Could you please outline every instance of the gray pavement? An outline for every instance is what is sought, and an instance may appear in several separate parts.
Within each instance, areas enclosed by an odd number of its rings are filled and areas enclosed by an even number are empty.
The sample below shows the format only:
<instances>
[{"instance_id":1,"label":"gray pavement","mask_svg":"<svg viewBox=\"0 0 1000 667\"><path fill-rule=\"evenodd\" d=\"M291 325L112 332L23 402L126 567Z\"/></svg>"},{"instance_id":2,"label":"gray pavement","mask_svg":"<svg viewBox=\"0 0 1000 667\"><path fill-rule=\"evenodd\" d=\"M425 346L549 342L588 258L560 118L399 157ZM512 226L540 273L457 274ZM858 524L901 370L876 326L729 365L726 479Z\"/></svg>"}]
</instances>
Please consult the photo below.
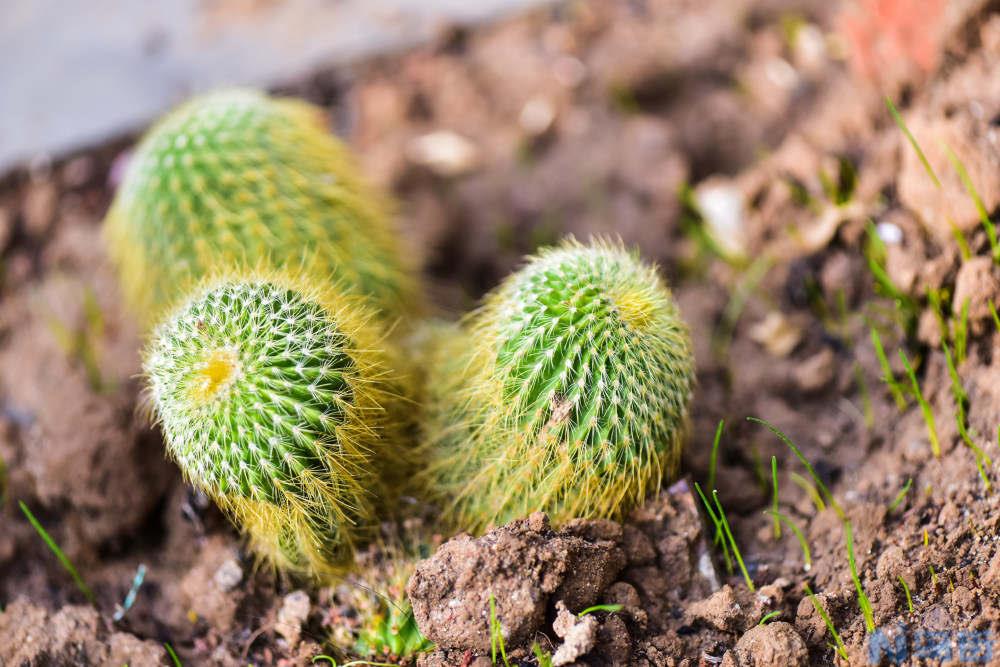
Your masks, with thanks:
<instances>
[{"instance_id":1,"label":"gray pavement","mask_svg":"<svg viewBox=\"0 0 1000 667\"><path fill-rule=\"evenodd\" d=\"M546 0L95 0L0 0L0 172L37 155L58 155L140 127L191 93L219 86L241 84L270 85L321 67L342 64L383 52L404 48L431 38L446 23L477 23L541 4Z\"/></svg>"}]
</instances>

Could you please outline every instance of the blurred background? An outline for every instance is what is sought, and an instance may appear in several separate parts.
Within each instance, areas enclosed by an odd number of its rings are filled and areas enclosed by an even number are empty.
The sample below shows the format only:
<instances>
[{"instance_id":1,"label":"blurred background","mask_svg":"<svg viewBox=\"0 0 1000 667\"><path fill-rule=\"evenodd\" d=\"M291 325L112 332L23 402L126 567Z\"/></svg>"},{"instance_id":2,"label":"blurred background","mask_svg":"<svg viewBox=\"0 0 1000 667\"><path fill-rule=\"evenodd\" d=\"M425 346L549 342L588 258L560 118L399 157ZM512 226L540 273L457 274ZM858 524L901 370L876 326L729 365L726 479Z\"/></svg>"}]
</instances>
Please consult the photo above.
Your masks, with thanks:
<instances>
[{"instance_id":1,"label":"blurred background","mask_svg":"<svg viewBox=\"0 0 1000 667\"><path fill-rule=\"evenodd\" d=\"M0 172L39 153L60 153L140 127L188 95L221 85L246 84L270 86L322 66L342 64L375 54L396 51L430 39L448 23L472 24L540 4L544 0L171 0L167 2L137 2L130 0L98 0L84 4L55 0L5 0L0 25Z\"/></svg>"},{"instance_id":2,"label":"blurred background","mask_svg":"<svg viewBox=\"0 0 1000 667\"><path fill-rule=\"evenodd\" d=\"M916 453L926 428L915 408L903 415L878 389L885 377L869 341L869 316L893 314L892 302L878 298L870 272L871 228L884 243L876 266L912 301L939 289L972 299L971 332L992 328L988 299L1000 299L1000 273L989 262L979 209L941 147L949 144L994 218L1000 206L1000 20L994 0L174 0L168 2L0 0L0 606L0 665L10 655L31 664L90 664L48 660L71 648L94 664L168 664L161 643L170 640L187 664L307 664L336 629L357 630L358 618L340 589L309 590L303 636L282 634L274 624L293 589L257 570L225 518L184 483L143 412L139 330L124 308L100 228L135 141L155 118L194 93L225 85L255 85L322 105L332 129L353 148L366 175L396 198L399 224L419 261L433 305L445 316L465 312L532 252L567 235L619 237L661 268L694 335L699 392L683 469L703 478L718 420L730 423L718 469L719 487L739 539L765 576L800 575L795 543L770 541L766 461L787 456L780 442L761 437L739 417L756 414L781 425L830 481L886 506L910 476L916 489L978 479L970 456L940 473ZM669 637L664 653L695 656L735 639L653 605L649 632ZM995 352L966 368L981 434L994 433L1000 415ZM17 507L29 506L95 591L101 622ZM884 328L887 350L911 339L936 350L943 339L935 314L921 305L903 327ZM846 582L844 551L820 513L815 521L817 577ZM934 182L885 107L893 98L941 180ZM113 628L106 619L128 593L140 564L148 574L132 609ZM887 531L860 548L920 534L925 525L886 522ZM150 663L107 652L112 635L155 656ZM938 400L950 399L941 353L929 361ZM807 636L815 656L827 648L822 625ZM665 558L660 581L678 581L676 562ZM87 637L45 633L55 620ZM993 541L982 541L979 561L991 560ZM853 640L860 647L866 632L855 617ZM809 499L789 494L808 517ZM790 596L787 612L792 619L800 596Z\"/></svg>"}]
</instances>

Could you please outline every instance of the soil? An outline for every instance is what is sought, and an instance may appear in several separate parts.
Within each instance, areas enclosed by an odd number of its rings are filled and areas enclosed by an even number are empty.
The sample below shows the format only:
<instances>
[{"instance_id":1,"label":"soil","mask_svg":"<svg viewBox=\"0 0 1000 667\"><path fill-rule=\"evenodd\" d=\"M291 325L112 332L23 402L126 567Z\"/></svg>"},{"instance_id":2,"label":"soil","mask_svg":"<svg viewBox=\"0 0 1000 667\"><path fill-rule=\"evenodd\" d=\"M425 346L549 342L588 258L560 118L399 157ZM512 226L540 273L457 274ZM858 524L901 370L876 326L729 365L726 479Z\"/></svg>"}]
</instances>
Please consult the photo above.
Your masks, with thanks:
<instances>
[{"instance_id":1,"label":"soil","mask_svg":"<svg viewBox=\"0 0 1000 667\"><path fill-rule=\"evenodd\" d=\"M493 593L511 660L533 666L532 642L574 665L863 665L882 645L903 646L910 656L897 664L1000 664L992 643L1000 630L1000 477L966 445L958 426L948 357L960 349L962 312L967 312L966 352L955 368L966 394L969 440L998 460L1000 333L989 306L1000 298L1000 276L979 209L997 219L1000 200L1000 6L992 1L596 0L564 3L476 31L447 30L429 47L289 82L283 89L328 107L333 128L353 144L371 177L396 194L407 239L422 257L429 290L442 315L461 313L535 249L566 235L617 235L661 266L694 333L699 375L681 481L654 496L622 523L578 522L554 531L538 514L476 538L429 533L438 553L419 565L409 585L418 623L440 648L420 658L423 665L489 665L488 598ZM149 422L138 376L140 339L122 305L100 239L100 225L134 136L55 160L40 158L0 180L0 605L0 665L168 664L167 643L187 665L305 665L360 618L353 592L369 585L365 570L336 588L311 587L258 569L218 510L184 485ZM737 566L729 571L692 490L695 479L708 488L712 439L720 418L725 420L714 483L755 591L750 591ZM876 327L900 384L910 388L898 351L905 350L933 416L940 457L912 390L901 409L888 390L869 332ZM91 606L20 511L19 500L37 516L95 593ZM784 443L748 416L767 419L795 442L837 501L812 499L802 464ZM801 530L812 554L809 564L787 523L777 538L771 515L771 457L777 462L780 512ZM856 568L880 633L866 631L839 510L851 523ZM870 222L885 245L884 268L898 294L878 288L868 262ZM890 94L926 154L939 186L885 109ZM826 623L802 587L807 583L840 635L849 659L837 658ZM983 206L977 206L944 145L962 162ZM147 572L131 606L122 607L141 564ZM593 602L623 607L576 617Z\"/></svg>"}]
</instances>

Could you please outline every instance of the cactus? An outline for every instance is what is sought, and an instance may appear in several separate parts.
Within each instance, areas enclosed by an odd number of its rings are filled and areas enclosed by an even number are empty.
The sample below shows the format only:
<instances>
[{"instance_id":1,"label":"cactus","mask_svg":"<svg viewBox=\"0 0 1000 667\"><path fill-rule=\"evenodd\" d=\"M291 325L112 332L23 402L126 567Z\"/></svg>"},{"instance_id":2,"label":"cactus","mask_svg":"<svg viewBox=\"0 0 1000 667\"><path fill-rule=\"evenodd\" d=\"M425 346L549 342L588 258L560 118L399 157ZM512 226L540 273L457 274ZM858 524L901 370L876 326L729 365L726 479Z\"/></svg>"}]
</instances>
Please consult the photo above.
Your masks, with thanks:
<instances>
[{"instance_id":1,"label":"cactus","mask_svg":"<svg viewBox=\"0 0 1000 667\"><path fill-rule=\"evenodd\" d=\"M301 101L273 98L252 90L228 90L200 96L177 109L149 131L135 151L104 225L110 254L118 269L127 299L144 322L149 326L201 280L218 268L240 266L305 267L319 278L339 282L346 291L371 296L373 306L388 322L413 310L415 280L403 261L388 218L386 202L362 181L346 148L324 128L321 110Z\"/></svg>"},{"instance_id":2,"label":"cactus","mask_svg":"<svg viewBox=\"0 0 1000 667\"><path fill-rule=\"evenodd\" d=\"M374 524L376 498L389 450L396 457L401 422L394 414L403 383L389 375L392 354L367 318L360 298L341 295L333 289L308 287L304 279L259 272L211 279L157 327L143 359L153 405L170 454L193 485L205 491L246 532L255 551L282 570L323 579L341 573L350 565L354 546Z\"/></svg>"},{"instance_id":3,"label":"cactus","mask_svg":"<svg viewBox=\"0 0 1000 667\"><path fill-rule=\"evenodd\" d=\"M428 362L428 404L423 427L423 453L429 464L420 476L424 487L444 504L447 516L462 529L477 531L544 509L556 523L576 517L616 517L641 502L647 492L677 470L686 422L686 410L693 383L693 360L688 332L669 293L653 267L644 264L618 244L600 241L585 246L571 240L539 254L486 298L483 305L452 331L441 334Z\"/></svg>"}]
</instances>

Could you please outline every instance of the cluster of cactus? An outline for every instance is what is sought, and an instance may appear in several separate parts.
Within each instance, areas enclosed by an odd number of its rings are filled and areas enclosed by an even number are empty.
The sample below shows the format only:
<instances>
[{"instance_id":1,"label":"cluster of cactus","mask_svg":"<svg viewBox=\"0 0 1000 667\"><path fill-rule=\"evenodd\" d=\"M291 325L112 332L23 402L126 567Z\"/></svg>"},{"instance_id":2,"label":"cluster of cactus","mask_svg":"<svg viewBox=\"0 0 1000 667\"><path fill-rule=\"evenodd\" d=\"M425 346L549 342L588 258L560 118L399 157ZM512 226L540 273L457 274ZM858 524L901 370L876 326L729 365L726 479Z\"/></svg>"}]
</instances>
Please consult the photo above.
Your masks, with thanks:
<instances>
[{"instance_id":1,"label":"cluster of cactus","mask_svg":"<svg viewBox=\"0 0 1000 667\"><path fill-rule=\"evenodd\" d=\"M422 475L427 487L445 506L453 525L475 531L544 509L555 523L576 517L615 517L641 502L648 491L678 467L694 370L689 335L669 292L655 271L619 245L603 241L584 246L572 240L538 255L496 289L465 321L440 337L428 360L428 393L422 447L427 463Z\"/></svg>"},{"instance_id":2,"label":"cluster of cactus","mask_svg":"<svg viewBox=\"0 0 1000 667\"><path fill-rule=\"evenodd\" d=\"M323 130L318 110L301 102L273 99L251 90L209 94L186 104L151 130L137 150L105 224L109 246L128 298L151 331L144 362L152 403L170 454L190 482L210 495L247 535L253 550L284 571L326 579L343 573L404 484L439 501L453 527L474 531L543 509L557 522L574 517L615 517L636 504L678 466L693 375L690 339L673 301L656 270L614 242L567 243L534 257L459 324L429 328L421 402L402 368L401 337L387 335L394 323L414 313L420 289L400 253L381 198L359 178L345 149ZM406 613L387 610L385 622L357 641L376 647L410 649L424 641ZM417 431L422 439L415 447L407 440ZM410 466L418 459L422 469L413 477ZM423 428L410 428L419 411Z\"/></svg>"},{"instance_id":3,"label":"cluster of cactus","mask_svg":"<svg viewBox=\"0 0 1000 667\"><path fill-rule=\"evenodd\" d=\"M296 267L339 284L344 291L371 296L385 316L393 320L410 311L416 300L415 282L401 255L397 238L388 223L388 204L361 179L347 149L325 129L320 109L298 100L271 98L257 91L237 89L207 94L179 107L150 130L135 150L104 225L110 253L118 268L128 301L146 324L154 323L202 279L222 267L245 266L260 268Z\"/></svg>"}]
</instances>

